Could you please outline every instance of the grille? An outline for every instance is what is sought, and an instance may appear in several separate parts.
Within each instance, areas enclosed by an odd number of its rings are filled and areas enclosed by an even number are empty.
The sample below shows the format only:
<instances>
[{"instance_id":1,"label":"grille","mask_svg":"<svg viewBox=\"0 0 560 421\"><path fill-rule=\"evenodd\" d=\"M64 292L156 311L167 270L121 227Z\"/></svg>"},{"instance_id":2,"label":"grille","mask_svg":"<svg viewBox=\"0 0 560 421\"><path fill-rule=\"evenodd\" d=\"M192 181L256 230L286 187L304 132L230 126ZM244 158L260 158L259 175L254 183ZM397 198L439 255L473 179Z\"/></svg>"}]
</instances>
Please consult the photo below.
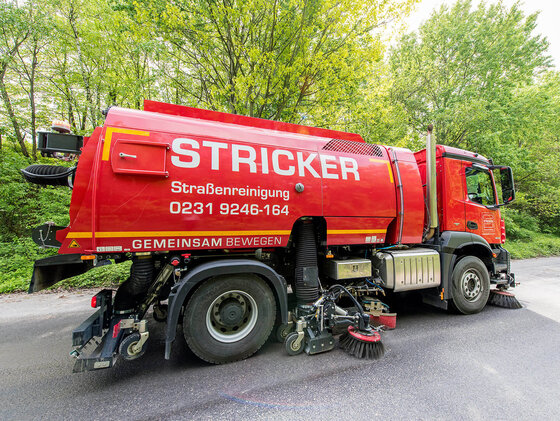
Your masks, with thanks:
<instances>
[{"instance_id":1,"label":"grille","mask_svg":"<svg viewBox=\"0 0 560 421\"><path fill-rule=\"evenodd\" d=\"M325 150L357 154L364 155L368 155L382 157L383 155L381 147L377 145L373 144L356 142L338 139L332 139L321 149Z\"/></svg>"}]
</instances>

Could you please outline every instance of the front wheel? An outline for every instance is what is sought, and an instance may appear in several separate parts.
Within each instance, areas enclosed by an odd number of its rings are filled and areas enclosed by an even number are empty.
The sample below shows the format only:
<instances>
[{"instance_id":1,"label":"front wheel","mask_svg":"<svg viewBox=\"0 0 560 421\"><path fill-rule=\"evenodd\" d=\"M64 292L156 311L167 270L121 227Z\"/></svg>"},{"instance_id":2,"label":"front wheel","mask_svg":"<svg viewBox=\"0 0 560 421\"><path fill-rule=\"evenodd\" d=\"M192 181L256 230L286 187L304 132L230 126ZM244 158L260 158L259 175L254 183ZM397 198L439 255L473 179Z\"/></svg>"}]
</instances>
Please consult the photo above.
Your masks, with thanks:
<instances>
[{"instance_id":1,"label":"front wheel","mask_svg":"<svg viewBox=\"0 0 560 421\"><path fill-rule=\"evenodd\" d=\"M485 265L479 258L472 256L468 256L461 259L456 265L452 274L452 295L454 307L461 313L466 314L472 314L480 312L485 306L488 300L490 289L490 279L488 271Z\"/></svg>"},{"instance_id":2,"label":"front wheel","mask_svg":"<svg viewBox=\"0 0 560 421\"><path fill-rule=\"evenodd\" d=\"M268 285L258 276L250 274L236 274L216 277L204 282L195 292L189 300L185 308L183 323L183 330L186 341L190 349L200 358L210 363L219 364L245 359L257 351L264 344L271 332L276 318L276 305L274 296Z\"/></svg>"}]
</instances>

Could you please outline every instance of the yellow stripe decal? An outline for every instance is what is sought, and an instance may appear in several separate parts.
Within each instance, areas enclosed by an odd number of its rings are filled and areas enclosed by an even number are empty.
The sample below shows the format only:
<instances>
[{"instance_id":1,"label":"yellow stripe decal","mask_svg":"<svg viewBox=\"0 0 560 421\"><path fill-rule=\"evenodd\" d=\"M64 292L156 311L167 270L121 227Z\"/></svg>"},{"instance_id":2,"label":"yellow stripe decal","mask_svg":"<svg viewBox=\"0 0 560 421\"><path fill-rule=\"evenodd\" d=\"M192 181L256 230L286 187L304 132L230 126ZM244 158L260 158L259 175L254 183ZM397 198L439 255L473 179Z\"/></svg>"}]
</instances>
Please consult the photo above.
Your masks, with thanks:
<instances>
[{"instance_id":1,"label":"yellow stripe decal","mask_svg":"<svg viewBox=\"0 0 560 421\"><path fill-rule=\"evenodd\" d=\"M376 159L370 158L369 161L372 162L385 163L387 166L388 171L391 184L392 183L394 183L394 181L390 163L390 161Z\"/></svg>"},{"instance_id":2,"label":"yellow stripe decal","mask_svg":"<svg viewBox=\"0 0 560 421\"><path fill-rule=\"evenodd\" d=\"M290 235L291 230L269 230L265 231L134 231L112 232L98 232L95 234L96 238L114 238L149 237L193 237L198 236L202 237L207 236L239 236L278 235ZM350 230L328 230L327 234L332 235L355 234L383 234L387 231L383 229L354 229ZM91 238L93 237L91 232L70 232L66 238Z\"/></svg>"},{"instance_id":3,"label":"yellow stripe decal","mask_svg":"<svg viewBox=\"0 0 560 421\"><path fill-rule=\"evenodd\" d=\"M273 231L140 231L136 232L132 231L116 232L95 232L95 238L119 238L142 237L174 237L217 236L240 236L247 235L251 236L266 235L288 235L292 232L289 230L277 230ZM70 232L67 236L67 238L92 238L92 232Z\"/></svg>"},{"instance_id":4,"label":"yellow stripe decal","mask_svg":"<svg viewBox=\"0 0 560 421\"><path fill-rule=\"evenodd\" d=\"M327 234L331 235L334 234L383 234L387 231L386 230L380 229L358 229L354 230L327 230Z\"/></svg>"},{"instance_id":5,"label":"yellow stripe decal","mask_svg":"<svg viewBox=\"0 0 560 421\"><path fill-rule=\"evenodd\" d=\"M102 161L109 161L111 142L113 133L119 133L132 135L145 136L149 136L151 132L129 129L124 129L113 127L108 127L106 131L103 148L102 157Z\"/></svg>"}]
</instances>

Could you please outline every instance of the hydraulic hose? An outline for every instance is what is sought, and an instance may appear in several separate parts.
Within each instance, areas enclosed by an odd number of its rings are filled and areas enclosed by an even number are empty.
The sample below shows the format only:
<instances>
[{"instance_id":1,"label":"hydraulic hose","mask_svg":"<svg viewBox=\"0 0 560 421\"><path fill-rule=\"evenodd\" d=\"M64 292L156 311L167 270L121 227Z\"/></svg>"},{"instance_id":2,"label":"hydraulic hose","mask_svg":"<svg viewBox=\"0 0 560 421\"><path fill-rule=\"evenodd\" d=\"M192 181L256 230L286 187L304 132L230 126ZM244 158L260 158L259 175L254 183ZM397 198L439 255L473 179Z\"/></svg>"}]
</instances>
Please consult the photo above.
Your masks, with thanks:
<instances>
[{"instance_id":1,"label":"hydraulic hose","mask_svg":"<svg viewBox=\"0 0 560 421\"><path fill-rule=\"evenodd\" d=\"M336 285L332 285L329 289L329 291L332 291L336 289L340 289L346 293L357 307L360 313L364 313L363 309L361 305L353 295L343 286L339 284L334 284Z\"/></svg>"}]
</instances>

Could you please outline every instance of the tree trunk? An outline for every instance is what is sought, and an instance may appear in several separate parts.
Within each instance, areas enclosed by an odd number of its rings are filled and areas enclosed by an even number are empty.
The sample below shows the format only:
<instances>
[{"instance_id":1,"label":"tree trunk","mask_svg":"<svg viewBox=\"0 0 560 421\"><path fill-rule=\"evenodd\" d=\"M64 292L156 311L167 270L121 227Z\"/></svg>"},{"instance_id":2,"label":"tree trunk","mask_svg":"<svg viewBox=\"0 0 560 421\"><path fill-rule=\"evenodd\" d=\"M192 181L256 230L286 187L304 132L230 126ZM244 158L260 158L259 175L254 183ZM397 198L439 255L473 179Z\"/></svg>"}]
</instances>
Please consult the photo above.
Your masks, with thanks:
<instances>
[{"instance_id":1,"label":"tree trunk","mask_svg":"<svg viewBox=\"0 0 560 421\"><path fill-rule=\"evenodd\" d=\"M29 93L31 110L31 124L32 146L32 156L34 161L38 160L37 159L37 151L36 128L36 114L35 89L35 80L36 70L38 63L38 48L37 41L35 38L34 44L32 60L31 67L31 71L29 79L30 87Z\"/></svg>"},{"instance_id":2,"label":"tree trunk","mask_svg":"<svg viewBox=\"0 0 560 421\"><path fill-rule=\"evenodd\" d=\"M72 29L75 43L78 55L78 60L84 85L86 96L86 110L84 115L84 119L82 123L82 130L85 129L87 119L87 115L89 112L92 127L95 127L96 123L95 114L92 101L93 100L92 96L89 72L85 69L84 58L82 52L79 32L76 23L76 17L74 9L72 5L71 7L68 18L69 23Z\"/></svg>"},{"instance_id":3,"label":"tree trunk","mask_svg":"<svg viewBox=\"0 0 560 421\"><path fill-rule=\"evenodd\" d=\"M12 124L16 138L21 149L22 154L26 157L29 157L29 153L25 144L24 138L22 134L16 117L7 91L4 82L4 76L5 72L0 73L0 94L5 104L6 109L8 113L8 116Z\"/></svg>"}]
</instances>

